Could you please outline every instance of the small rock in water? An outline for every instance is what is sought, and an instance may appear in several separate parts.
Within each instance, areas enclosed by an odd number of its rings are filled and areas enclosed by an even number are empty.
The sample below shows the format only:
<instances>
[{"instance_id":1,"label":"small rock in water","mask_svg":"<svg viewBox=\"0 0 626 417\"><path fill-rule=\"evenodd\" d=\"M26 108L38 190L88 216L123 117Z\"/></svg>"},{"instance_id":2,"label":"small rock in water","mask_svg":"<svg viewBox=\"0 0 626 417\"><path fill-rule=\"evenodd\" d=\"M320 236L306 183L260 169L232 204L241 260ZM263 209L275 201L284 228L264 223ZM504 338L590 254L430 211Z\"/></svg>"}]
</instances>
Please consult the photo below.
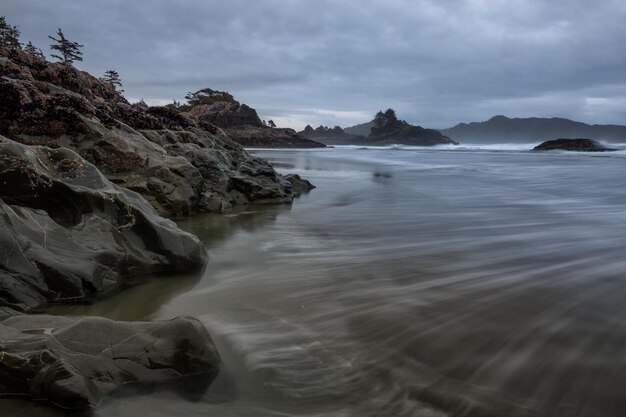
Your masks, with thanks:
<instances>
[{"instance_id":1,"label":"small rock in water","mask_svg":"<svg viewBox=\"0 0 626 417\"><path fill-rule=\"evenodd\" d=\"M589 139L557 139L544 142L533 149L534 150L561 150L574 151L587 152L610 151L614 151L617 149L608 148L596 141Z\"/></svg>"}]
</instances>

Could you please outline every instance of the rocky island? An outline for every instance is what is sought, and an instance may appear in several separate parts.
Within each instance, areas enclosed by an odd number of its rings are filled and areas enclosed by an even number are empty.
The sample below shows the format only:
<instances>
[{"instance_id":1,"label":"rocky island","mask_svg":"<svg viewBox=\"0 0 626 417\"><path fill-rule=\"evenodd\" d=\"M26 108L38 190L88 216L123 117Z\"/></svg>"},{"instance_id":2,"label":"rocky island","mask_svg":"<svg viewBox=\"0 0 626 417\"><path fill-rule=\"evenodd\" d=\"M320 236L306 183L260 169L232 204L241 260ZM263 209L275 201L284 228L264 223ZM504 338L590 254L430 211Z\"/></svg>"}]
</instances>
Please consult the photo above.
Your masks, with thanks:
<instances>
[{"instance_id":1,"label":"rocky island","mask_svg":"<svg viewBox=\"0 0 626 417\"><path fill-rule=\"evenodd\" d=\"M321 126L315 129L309 126L299 133L309 138L330 145L386 146L395 144L413 146L432 146L444 144L458 144L437 130L412 125L405 121L398 119L393 109L389 109L384 112L378 112L372 122L367 136L350 133L337 126L332 128Z\"/></svg>"},{"instance_id":2,"label":"rocky island","mask_svg":"<svg viewBox=\"0 0 626 417\"><path fill-rule=\"evenodd\" d=\"M220 212L236 205L255 203L288 203L314 186L297 175L279 175L267 161L251 156L219 126L247 126L256 113L245 105L214 103L212 107L190 105L188 109L131 104L117 91L115 82L97 78L72 66L71 46L56 64L48 61L39 51L4 42L0 46L0 274L0 397L28 397L90 415L105 395L165 386L189 398L200 397L220 370L220 357L205 327L194 318L181 317L165 322L117 322L97 317L64 317L32 314L53 303L85 303L115 293L153 274L204 268L208 258L203 243L166 218L179 218L205 212ZM272 138L290 133L254 125L260 131L269 131Z\"/></svg>"},{"instance_id":3,"label":"rocky island","mask_svg":"<svg viewBox=\"0 0 626 417\"><path fill-rule=\"evenodd\" d=\"M339 126L336 126L332 128L325 126L320 126L315 129L308 124L300 134L310 139L329 145L347 145L356 144L365 141L365 136L361 135L354 135L347 132Z\"/></svg>"},{"instance_id":4,"label":"rocky island","mask_svg":"<svg viewBox=\"0 0 626 417\"><path fill-rule=\"evenodd\" d=\"M609 148L594 140L590 139L566 139L562 138L562 139L549 140L537 146L533 150L535 151L560 150L586 152L592 152L615 151L616 149Z\"/></svg>"}]
</instances>

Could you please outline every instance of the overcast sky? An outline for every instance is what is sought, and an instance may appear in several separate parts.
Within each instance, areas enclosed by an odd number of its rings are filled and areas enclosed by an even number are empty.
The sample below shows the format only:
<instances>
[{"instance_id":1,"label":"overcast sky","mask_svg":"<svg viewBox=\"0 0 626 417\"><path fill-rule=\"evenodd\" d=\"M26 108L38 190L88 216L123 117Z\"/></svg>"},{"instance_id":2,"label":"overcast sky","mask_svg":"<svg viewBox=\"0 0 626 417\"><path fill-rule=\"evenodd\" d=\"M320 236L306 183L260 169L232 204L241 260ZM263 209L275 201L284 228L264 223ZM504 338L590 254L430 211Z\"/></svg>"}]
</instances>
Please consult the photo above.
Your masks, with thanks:
<instances>
[{"instance_id":1,"label":"overcast sky","mask_svg":"<svg viewBox=\"0 0 626 417\"><path fill-rule=\"evenodd\" d=\"M111 67L119 72L129 101L144 98L150 105L182 100L186 93L206 87L230 91L238 100L256 108L262 118L275 120L280 127L303 128L307 123L348 126L370 120L377 110L394 107L401 118L423 126L441 128L464 122L485 120L494 115L566 117L590 123L626 123L626 1L620 0L169 0L2 0L0 12L11 23L20 26L23 42L31 40L48 54L49 36L60 26L68 38L84 44L84 61L76 65L98 76Z\"/></svg>"}]
</instances>

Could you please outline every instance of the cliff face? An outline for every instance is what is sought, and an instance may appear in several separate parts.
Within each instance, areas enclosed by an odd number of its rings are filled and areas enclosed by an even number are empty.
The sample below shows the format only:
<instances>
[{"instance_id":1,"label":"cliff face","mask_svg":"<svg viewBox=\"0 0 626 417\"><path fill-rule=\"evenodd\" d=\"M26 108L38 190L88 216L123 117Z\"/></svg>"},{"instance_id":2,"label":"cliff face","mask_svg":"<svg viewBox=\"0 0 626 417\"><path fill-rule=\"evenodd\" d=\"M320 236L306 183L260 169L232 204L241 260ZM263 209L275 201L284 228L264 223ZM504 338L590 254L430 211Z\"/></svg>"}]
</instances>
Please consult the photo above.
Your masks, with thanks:
<instances>
[{"instance_id":1,"label":"cliff face","mask_svg":"<svg viewBox=\"0 0 626 417\"><path fill-rule=\"evenodd\" d=\"M67 64L49 62L26 52L0 49L0 134L20 143L71 148L95 166L113 182L142 194L165 217L185 216L198 212L221 211L233 205L256 201L289 202L294 198L291 182L276 173L266 161L251 156L221 129L202 117L195 118L168 107L144 107L129 104L112 86ZM251 120L249 112L240 106L237 118L225 110L214 120Z\"/></svg>"},{"instance_id":2,"label":"cliff face","mask_svg":"<svg viewBox=\"0 0 626 417\"><path fill-rule=\"evenodd\" d=\"M219 101L209 105L205 104L194 106L186 113L193 118L208 123L212 124L224 129L235 128L245 126L262 127L264 126L257 114L255 110L246 105L235 101L229 102L224 101L220 102Z\"/></svg>"}]
</instances>

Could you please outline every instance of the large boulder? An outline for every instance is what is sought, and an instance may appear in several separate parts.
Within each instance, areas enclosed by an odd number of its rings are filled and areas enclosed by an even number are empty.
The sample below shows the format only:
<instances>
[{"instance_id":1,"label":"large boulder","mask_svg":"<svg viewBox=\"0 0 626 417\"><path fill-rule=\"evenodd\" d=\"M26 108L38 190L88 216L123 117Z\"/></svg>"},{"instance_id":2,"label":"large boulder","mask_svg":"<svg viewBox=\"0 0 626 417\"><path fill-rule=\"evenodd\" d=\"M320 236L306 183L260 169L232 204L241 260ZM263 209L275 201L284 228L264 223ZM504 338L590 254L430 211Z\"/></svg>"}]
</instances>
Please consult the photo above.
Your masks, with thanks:
<instances>
[{"instance_id":1,"label":"large boulder","mask_svg":"<svg viewBox=\"0 0 626 417\"><path fill-rule=\"evenodd\" d=\"M82 415L91 415L104 396L117 393L129 393L155 388L169 388L190 399L199 399L219 372L220 358L214 344L204 326L194 318L182 317L160 322L116 322L98 317L71 318L43 315L16 315L0 321L0 397L26 397L34 400L45 401L67 410L80 411Z\"/></svg>"},{"instance_id":2,"label":"large boulder","mask_svg":"<svg viewBox=\"0 0 626 417\"><path fill-rule=\"evenodd\" d=\"M568 151L591 152L610 151L614 151L617 149L608 148L595 140L587 139L556 139L544 142L532 149L537 151L544 150L564 150Z\"/></svg>"},{"instance_id":3,"label":"large boulder","mask_svg":"<svg viewBox=\"0 0 626 417\"><path fill-rule=\"evenodd\" d=\"M177 228L174 223L159 216L151 205L138 194L113 184L91 164L69 149L28 146L0 137L0 306L7 306L19 311L26 311L48 302L79 301L122 287L133 277L159 272L184 270L203 266L207 259L204 247L196 237Z\"/></svg>"}]
</instances>

